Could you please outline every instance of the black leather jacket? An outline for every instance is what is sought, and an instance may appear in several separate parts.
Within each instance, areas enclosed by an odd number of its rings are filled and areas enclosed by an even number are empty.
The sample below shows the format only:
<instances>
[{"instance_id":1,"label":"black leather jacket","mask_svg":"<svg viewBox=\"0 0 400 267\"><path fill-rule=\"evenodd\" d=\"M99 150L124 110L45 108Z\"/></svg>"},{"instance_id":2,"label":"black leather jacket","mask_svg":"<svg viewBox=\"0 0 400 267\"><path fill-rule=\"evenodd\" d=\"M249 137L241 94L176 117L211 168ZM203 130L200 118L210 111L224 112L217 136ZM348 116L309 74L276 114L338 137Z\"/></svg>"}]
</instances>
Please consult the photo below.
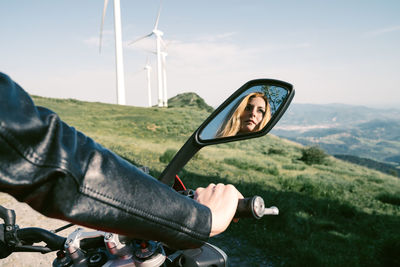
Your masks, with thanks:
<instances>
[{"instance_id":1,"label":"black leather jacket","mask_svg":"<svg viewBox=\"0 0 400 267\"><path fill-rule=\"evenodd\" d=\"M188 248L200 246L208 239L211 227L211 212L207 207L177 193L167 186L141 171L126 161L66 124L53 112L43 107L35 106L28 94L7 76L0 73L0 191L8 193L20 201L26 202L36 210L47 216L64 220L101 230L114 232L143 239L158 240L177 248Z\"/></svg>"}]
</instances>

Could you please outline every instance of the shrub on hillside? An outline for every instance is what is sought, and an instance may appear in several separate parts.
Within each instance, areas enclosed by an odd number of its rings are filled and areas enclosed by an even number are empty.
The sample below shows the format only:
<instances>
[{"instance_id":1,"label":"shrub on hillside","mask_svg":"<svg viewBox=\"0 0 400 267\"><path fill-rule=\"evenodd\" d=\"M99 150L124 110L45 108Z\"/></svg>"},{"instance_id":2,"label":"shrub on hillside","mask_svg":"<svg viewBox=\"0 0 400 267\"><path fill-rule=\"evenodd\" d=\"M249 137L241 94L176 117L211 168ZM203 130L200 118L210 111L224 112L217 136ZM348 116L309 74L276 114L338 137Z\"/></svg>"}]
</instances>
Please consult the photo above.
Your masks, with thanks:
<instances>
[{"instance_id":1,"label":"shrub on hillside","mask_svg":"<svg viewBox=\"0 0 400 267\"><path fill-rule=\"evenodd\" d=\"M396 170L394 169L390 169L392 170L389 170L389 174L396 177L400 177L399 174L400 173Z\"/></svg>"},{"instance_id":2,"label":"shrub on hillside","mask_svg":"<svg viewBox=\"0 0 400 267\"><path fill-rule=\"evenodd\" d=\"M164 154L159 157L160 162L166 163L168 164L173 158L177 152L177 150L173 149L168 149L163 153Z\"/></svg>"},{"instance_id":3,"label":"shrub on hillside","mask_svg":"<svg viewBox=\"0 0 400 267\"><path fill-rule=\"evenodd\" d=\"M394 205L400 206L400 196L398 194L382 193L376 197L376 199L384 203L386 203Z\"/></svg>"},{"instance_id":4,"label":"shrub on hillside","mask_svg":"<svg viewBox=\"0 0 400 267\"><path fill-rule=\"evenodd\" d=\"M278 148L271 148L268 150L268 154L282 155L286 155L286 151L284 149Z\"/></svg>"},{"instance_id":5,"label":"shrub on hillside","mask_svg":"<svg viewBox=\"0 0 400 267\"><path fill-rule=\"evenodd\" d=\"M302 157L299 159L309 165L316 164L322 164L326 163L327 154L320 148L317 146L310 146L312 147L303 148L301 152L302 153Z\"/></svg>"}]
</instances>

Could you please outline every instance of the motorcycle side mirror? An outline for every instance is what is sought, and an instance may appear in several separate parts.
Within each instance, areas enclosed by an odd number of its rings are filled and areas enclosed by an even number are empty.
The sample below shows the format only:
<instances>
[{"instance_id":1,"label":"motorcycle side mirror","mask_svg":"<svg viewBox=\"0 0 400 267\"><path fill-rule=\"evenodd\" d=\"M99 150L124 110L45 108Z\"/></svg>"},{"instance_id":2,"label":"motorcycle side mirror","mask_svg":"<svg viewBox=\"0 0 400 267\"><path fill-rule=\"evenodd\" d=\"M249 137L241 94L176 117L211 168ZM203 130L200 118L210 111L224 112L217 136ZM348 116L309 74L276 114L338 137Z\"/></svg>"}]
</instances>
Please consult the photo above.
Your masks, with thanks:
<instances>
[{"instance_id":1,"label":"motorcycle side mirror","mask_svg":"<svg viewBox=\"0 0 400 267\"><path fill-rule=\"evenodd\" d=\"M291 100L294 92L291 85L281 81L264 79L262 80L254 80L247 83L223 103L202 125L199 129L197 137L199 143L206 145L252 138L264 135L270 131L283 114Z\"/></svg>"},{"instance_id":2,"label":"motorcycle side mirror","mask_svg":"<svg viewBox=\"0 0 400 267\"><path fill-rule=\"evenodd\" d=\"M197 152L204 146L260 137L268 133L279 120L287 109L294 96L294 90L292 85L282 81L270 79L256 79L248 82L236 91L215 110L192 135L178 152L160 176L159 180L167 184L171 184L176 175Z\"/></svg>"}]
</instances>

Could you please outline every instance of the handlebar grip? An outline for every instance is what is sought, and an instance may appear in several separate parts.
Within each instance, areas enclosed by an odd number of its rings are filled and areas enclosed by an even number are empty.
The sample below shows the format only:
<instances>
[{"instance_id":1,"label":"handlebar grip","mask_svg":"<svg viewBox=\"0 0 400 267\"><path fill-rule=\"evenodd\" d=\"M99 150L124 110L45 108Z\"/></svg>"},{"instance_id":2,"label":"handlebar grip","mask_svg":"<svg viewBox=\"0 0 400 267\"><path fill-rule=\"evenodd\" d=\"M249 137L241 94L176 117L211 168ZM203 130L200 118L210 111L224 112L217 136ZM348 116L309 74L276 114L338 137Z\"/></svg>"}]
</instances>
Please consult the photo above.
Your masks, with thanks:
<instances>
[{"instance_id":1,"label":"handlebar grip","mask_svg":"<svg viewBox=\"0 0 400 267\"><path fill-rule=\"evenodd\" d=\"M5 225L14 226L16 222L16 218L15 211L10 209L8 209L0 205L0 219L1 217L4 221Z\"/></svg>"},{"instance_id":2,"label":"handlebar grip","mask_svg":"<svg viewBox=\"0 0 400 267\"><path fill-rule=\"evenodd\" d=\"M54 251L59 250L64 248L64 244L66 240L67 239L63 237L51 232L44 229L33 227L30 227L26 228L18 229L17 232L18 239L25 242L31 243L35 243L43 241L50 250L50 251ZM33 251L31 250L26 250L29 251Z\"/></svg>"},{"instance_id":3,"label":"handlebar grip","mask_svg":"<svg viewBox=\"0 0 400 267\"><path fill-rule=\"evenodd\" d=\"M264 216L264 209L265 207L263 198L259 196L254 196L249 198L239 199L238 205L234 218L252 218L259 219Z\"/></svg>"}]
</instances>

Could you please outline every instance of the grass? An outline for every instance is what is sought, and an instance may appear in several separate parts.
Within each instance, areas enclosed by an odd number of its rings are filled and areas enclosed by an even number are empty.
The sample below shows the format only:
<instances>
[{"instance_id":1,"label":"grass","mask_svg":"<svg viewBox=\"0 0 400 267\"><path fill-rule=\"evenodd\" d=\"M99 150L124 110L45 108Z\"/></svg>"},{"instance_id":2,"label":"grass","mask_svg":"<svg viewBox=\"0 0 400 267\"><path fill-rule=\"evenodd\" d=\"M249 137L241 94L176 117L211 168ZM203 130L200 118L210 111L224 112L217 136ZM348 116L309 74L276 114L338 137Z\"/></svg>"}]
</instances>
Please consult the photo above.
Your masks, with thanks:
<instances>
[{"instance_id":1,"label":"grass","mask_svg":"<svg viewBox=\"0 0 400 267\"><path fill-rule=\"evenodd\" d=\"M280 215L267 217L260 220L241 219L238 224L233 224L222 236L212 239L211 242L225 249L229 256L239 258L246 262L246 266L259 266L263 255L276 266L399 266L400 258L399 230L400 220L400 179L330 157L327 164L317 164L307 165L301 160L303 146L272 136L262 138L202 148L200 155L190 161L179 174L187 187L194 188L213 182L232 183L246 196L259 195L263 197L268 207L274 205L280 208ZM170 108L166 109L126 107L97 103L88 103L72 100L59 100L34 97L35 102L55 110L66 121L71 125L91 136L100 143L137 165L150 167L150 174L156 177L161 173L173 153L179 149L190 135L209 114L194 108ZM254 251L259 251L259 257L250 257ZM246 246L232 246L239 241Z\"/></svg>"},{"instance_id":2,"label":"grass","mask_svg":"<svg viewBox=\"0 0 400 267\"><path fill-rule=\"evenodd\" d=\"M263 163L257 163L253 161L255 160L248 161L250 160L245 160L234 158L224 158L224 163L231 165L243 170L252 171L256 171L260 172L264 174L278 175L279 171L275 164L267 163L261 164Z\"/></svg>"}]
</instances>

